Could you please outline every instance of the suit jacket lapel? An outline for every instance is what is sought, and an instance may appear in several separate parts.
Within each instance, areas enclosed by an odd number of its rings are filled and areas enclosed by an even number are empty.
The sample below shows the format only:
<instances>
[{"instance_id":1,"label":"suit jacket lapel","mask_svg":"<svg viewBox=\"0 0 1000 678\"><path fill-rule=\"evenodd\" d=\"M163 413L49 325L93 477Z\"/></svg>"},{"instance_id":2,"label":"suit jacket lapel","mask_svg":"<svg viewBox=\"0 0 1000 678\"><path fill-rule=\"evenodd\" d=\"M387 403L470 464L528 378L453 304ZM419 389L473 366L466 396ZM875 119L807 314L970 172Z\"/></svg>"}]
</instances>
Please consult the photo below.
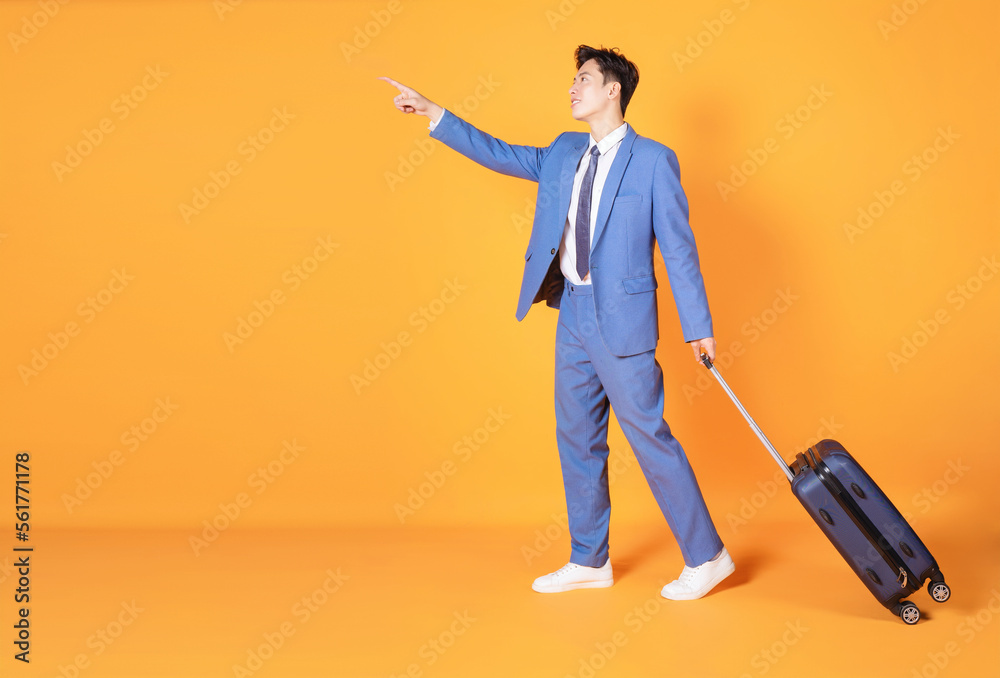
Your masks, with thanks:
<instances>
[{"instance_id":1,"label":"suit jacket lapel","mask_svg":"<svg viewBox=\"0 0 1000 678\"><path fill-rule=\"evenodd\" d=\"M591 251L593 252L604 229L609 216L611 207L617 194L619 186L632 154L631 150L637 135L633 127L629 124L626 134L619 147L603 187L592 240Z\"/></svg>"},{"instance_id":2,"label":"suit jacket lapel","mask_svg":"<svg viewBox=\"0 0 1000 678\"><path fill-rule=\"evenodd\" d=\"M581 134L581 140L570 149L563 161L559 185L559 209L556 215L561 215L562 219L558 224L558 234L561 239L568 216L575 176L582 155L589 143L589 134Z\"/></svg>"}]
</instances>

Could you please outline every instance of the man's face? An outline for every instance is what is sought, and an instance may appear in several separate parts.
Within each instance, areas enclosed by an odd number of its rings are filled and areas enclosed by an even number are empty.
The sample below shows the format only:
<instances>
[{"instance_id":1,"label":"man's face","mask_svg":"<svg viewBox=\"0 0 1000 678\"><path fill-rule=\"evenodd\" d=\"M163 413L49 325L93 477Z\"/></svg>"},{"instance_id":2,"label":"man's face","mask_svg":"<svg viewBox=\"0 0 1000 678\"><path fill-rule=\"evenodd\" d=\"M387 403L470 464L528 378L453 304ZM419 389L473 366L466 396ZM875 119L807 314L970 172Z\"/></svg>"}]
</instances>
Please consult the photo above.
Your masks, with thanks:
<instances>
[{"instance_id":1,"label":"man's face","mask_svg":"<svg viewBox=\"0 0 1000 678\"><path fill-rule=\"evenodd\" d=\"M607 95L617 83L609 81L606 86L603 81L603 76L595 59L591 59L582 64L575 77L569 91L572 115L576 120L587 121L595 114L603 112L610 103L617 105L617 101L611 103Z\"/></svg>"}]
</instances>

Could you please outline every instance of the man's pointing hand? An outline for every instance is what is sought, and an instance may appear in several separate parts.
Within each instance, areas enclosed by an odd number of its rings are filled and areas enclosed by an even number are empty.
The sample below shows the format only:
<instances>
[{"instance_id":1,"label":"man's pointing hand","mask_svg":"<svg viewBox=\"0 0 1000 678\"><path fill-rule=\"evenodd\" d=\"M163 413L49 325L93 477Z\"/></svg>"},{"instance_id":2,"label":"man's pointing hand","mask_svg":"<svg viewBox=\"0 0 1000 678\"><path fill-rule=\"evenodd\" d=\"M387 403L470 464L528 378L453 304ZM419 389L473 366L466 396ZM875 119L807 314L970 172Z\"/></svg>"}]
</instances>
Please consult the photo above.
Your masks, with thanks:
<instances>
[{"instance_id":1,"label":"man's pointing hand","mask_svg":"<svg viewBox=\"0 0 1000 678\"><path fill-rule=\"evenodd\" d=\"M388 77L383 76L378 78L396 87L400 93L393 100L395 107L403 113L415 113L426 116L435 121L439 120L443 111L442 107L436 104L414 90Z\"/></svg>"}]
</instances>

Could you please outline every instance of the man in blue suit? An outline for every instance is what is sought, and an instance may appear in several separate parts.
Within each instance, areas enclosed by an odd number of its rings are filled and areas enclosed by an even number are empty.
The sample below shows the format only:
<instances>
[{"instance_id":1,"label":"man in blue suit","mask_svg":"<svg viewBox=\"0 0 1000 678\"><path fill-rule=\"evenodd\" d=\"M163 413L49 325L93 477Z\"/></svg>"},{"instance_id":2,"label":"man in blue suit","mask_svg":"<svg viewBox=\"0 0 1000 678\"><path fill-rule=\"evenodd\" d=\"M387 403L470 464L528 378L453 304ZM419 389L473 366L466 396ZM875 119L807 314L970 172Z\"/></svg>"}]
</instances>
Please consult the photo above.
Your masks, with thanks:
<instances>
[{"instance_id":1,"label":"man in blue suit","mask_svg":"<svg viewBox=\"0 0 1000 678\"><path fill-rule=\"evenodd\" d=\"M697 360L702 351L715 358L712 322L675 153L668 147L639 135L624 120L625 110L638 82L638 69L617 50L579 46L575 53L577 72L569 91L572 116L590 126L590 134L564 131L547 148L507 144L478 129L404 85L384 77L401 92L393 101L400 111L430 117L431 136L487 168L539 183L534 220L527 251L516 317L521 320L535 301L559 309L556 343L555 400L558 445L568 510L571 552L569 564L534 581L532 589L544 593L613 585L608 540L610 505L607 470L609 405L613 409L681 550L686 566L678 579L664 586L660 594L671 600L700 599L735 569L715 527L686 456L663 417L664 395L662 371L655 357L658 332L654 245L659 243L686 343L691 345Z\"/></svg>"}]
</instances>

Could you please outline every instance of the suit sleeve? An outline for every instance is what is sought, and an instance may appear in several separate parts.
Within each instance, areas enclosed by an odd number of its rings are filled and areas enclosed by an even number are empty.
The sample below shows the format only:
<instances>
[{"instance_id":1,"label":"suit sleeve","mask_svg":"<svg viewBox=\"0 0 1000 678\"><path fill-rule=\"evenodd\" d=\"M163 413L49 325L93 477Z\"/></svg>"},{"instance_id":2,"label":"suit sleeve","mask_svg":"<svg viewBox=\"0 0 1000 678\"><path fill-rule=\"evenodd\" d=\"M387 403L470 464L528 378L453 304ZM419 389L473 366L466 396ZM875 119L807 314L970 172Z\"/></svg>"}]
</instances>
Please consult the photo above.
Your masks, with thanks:
<instances>
[{"instance_id":1,"label":"suit sleeve","mask_svg":"<svg viewBox=\"0 0 1000 678\"><path fill-rule=\"evenodd\" d=\"M670 285L678 312L685 342L714 336L712 321L693 232L689 223L688 201L680 183L680 173L676 155L668 148L664 147L654 163L652 212L654 232L664 259Z\"/></svg>"},{"instance_id":2,"label":"suit sleeve","mask_svg":"<svg viewBox=\"0 0 1000 678\"><path fill-rule=\"evenodd\" d=\"M539 180L542 161L551 146L545 148L519 145L511 145L484 132L458 117L446 109L441 119L430 133L431 137L440 140L448 146L488 169L507 175L534 181Z\"/></svg>"}]
</instances>

